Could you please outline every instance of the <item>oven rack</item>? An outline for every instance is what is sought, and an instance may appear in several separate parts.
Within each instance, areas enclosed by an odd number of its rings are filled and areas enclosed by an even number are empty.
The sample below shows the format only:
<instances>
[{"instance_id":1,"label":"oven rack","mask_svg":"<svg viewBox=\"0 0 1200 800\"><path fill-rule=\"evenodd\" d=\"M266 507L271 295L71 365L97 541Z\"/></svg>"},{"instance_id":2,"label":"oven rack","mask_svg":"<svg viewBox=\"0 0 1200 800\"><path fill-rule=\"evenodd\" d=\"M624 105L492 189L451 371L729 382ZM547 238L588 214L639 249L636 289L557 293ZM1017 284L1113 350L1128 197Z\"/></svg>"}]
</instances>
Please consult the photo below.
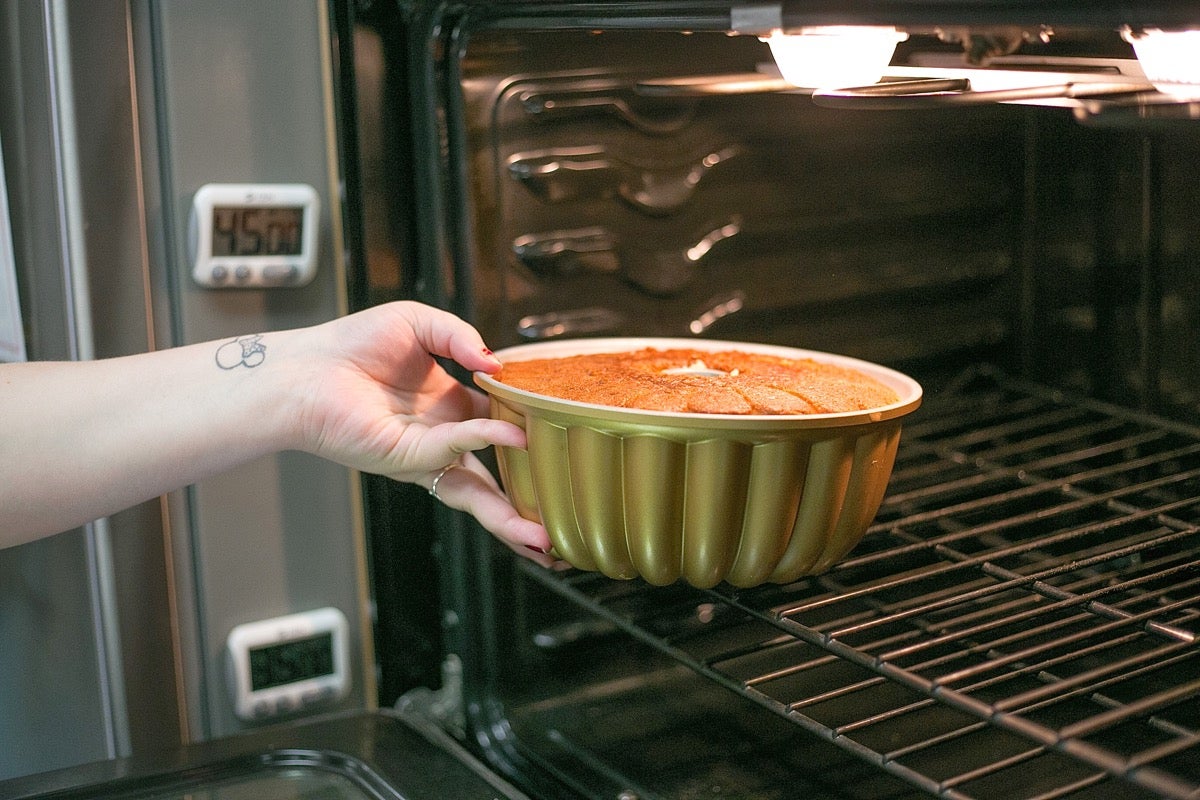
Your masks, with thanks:
<instances>
[{"instance_id":1,"label":"oven rack","mask_svg":"<svg viewBox=\"0 0 1200 800\"><path fill-rule=\"evenodd\" d=\"M784 586L699 590L681 585L658 588L575 571L559 573L524 567L526 574L716 683L933 795L950 798L1200 797L1200 448L1200 431L1180 424L1013 381L992 370L978 368L932 396L905 429L888 496L862 544L831 572Z\"/></svg>"}]
</instances>

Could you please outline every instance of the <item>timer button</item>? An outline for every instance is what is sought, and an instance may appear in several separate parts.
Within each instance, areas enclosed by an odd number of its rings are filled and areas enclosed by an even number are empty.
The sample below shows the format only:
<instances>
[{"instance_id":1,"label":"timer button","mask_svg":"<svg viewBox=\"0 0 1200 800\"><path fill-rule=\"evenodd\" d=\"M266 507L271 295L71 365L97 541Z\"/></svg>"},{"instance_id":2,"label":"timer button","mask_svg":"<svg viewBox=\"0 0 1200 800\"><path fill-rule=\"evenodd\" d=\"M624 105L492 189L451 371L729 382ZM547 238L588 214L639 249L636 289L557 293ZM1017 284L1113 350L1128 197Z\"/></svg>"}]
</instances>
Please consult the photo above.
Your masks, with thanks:
<instances>
[{"instance_id":1,"label":"timer button","mask_svg":"<svg viewBox=\"0 0 1200 800\"><path fill-rule=\"evenodd\" d=\"M325 687L323 688L310 690L305 692L302 697L302 701L307 707L333 698L335 693L332 687Z\"/></svg>"},{"instance_id":2,"label":"timer button","mask_svg":"<svg viewBox=\"0 0 1200 800\"><path fill-rule=\"evenodd\" d=\"M228 278L229 272L226 266L218 264L213 266L211 272L211 277L214 282L219 283L224 281Z\"/></svg>"},{"instance_id":3,"label":"timer button","mask_svg":"<svg viewBox=\"0 0 1200 800\"><path fill-rule=\"evenodd\" d=\"M295 281L299 271L295 264L278 264L265 266L262 273L264 281L275 283L289 283Z\"/></svg>"},{"instance_id":4,"label":"timer button","mask_svg":"<svg viewBox=\"0 0 1200 800\"><path fill-rule=\"evenodd\" d=\"M278 699L276 706L276 712L280 714L286 714L298 710L301 706L299 700L290 696L284 696Z\"/></svg>"},{"instance_id":5,"label":"timer button","mask_svg":"<svg viewBox=\"0 0 1200 800\"><path fill-rule=\"evenodd\" d=\"M234 278L240 282L243 282L249 279L251 275L251 270L248 266L240 265L234 269Z\"/></svg>"}]
</instances>

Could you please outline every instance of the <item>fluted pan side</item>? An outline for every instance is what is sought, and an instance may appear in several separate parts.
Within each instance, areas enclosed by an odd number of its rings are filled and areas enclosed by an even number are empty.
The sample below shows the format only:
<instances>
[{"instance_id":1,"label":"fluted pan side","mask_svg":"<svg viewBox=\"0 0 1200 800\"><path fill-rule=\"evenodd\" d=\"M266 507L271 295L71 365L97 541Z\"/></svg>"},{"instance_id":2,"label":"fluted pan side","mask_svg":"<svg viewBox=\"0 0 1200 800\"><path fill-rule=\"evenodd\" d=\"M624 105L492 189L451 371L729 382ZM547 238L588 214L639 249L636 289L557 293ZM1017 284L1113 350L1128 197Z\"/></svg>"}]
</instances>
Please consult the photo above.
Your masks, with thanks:
<instances>
[{"instance_id":1,"label":"fluted pan side","mask_svg":"<svg viewBox=\"0 0 1200 800\"><path fill-rule=\"evenodd\" d=\"M728 583L743 587L753 586L766 582L791 544L811 452L811 443L804 440L766 441L754 446L748 478L746 509L741 529L738 553L726 577Z\"/></svg>"},{"instance_id":2,"label":"fluted pan side","mask_svg":"<svg viewBox=\"0 0 1200 800\"><path fill-rule=\"evenodd\" d=\"M773 566L766 582L787 583L805 575L823 572L843 557L858 542L877 512L887 487L900 435L900 425L879 426L858 436L829 439L813 444L810 460L812 464L804 479L794 527L786 550Z\"/></svg>"},{"instance_id":3,"label":"fluted pan side","mask_svg":"<svg viewBox=\"0 0 1200 800\"><path fill-rule=\"evenodd\" d=\"M711 587L723 581L741 587L787 582L830 568L858 542L882 501L899 441L900 424L873 424L855 436L840 435L822 438L809 430L763 441L721 437L692 441L563 424L539 416L520 420L527 430L529 450L501 448L498 456L502 481L520 514L546 525L557 555L578 568L597 571L616 579L642 578L655 585L668 585L680 579L699 587ZM495 400L497 418L512 419L516 412Z\"/></svg>"},{"instance_id":4,"label":"fluted pan side","mask_svg":"<svg viewBox=\"0 0 1200 800\"><path fill-rule=\"evenodd\" d=\"M639 575L653 585L668 585L679 579L682 556L682 541L678 531L682 531L684 511L682 495L683 487L672 478L685 472L686 445L658 436L634 435L625 438L622 444L625 536L632 561Z\"/></svg>"}]
</instances>

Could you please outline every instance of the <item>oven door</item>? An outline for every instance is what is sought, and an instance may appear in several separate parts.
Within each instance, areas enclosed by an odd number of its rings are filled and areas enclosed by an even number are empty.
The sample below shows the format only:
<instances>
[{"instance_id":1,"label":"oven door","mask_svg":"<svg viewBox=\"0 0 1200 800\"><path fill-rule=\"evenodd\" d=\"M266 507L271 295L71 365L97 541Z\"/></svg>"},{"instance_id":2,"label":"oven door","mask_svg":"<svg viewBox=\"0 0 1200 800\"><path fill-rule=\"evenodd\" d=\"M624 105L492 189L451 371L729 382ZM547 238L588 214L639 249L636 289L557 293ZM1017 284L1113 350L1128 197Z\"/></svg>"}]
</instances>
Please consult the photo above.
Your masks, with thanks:
<instances>
[{"instance_id":1,"label":"oven door","mask_svg":"<svg viewBox=\"0 0 1200 800\"><path fill-rule=\"evenodd\" d=\"M0 783L0 797L27 800L38 798L105 800L183 800L200 796L214 800L289 800L293 798L323 798L327 800L406 800L445 798L489 800L522 800L528 797L494 775L438 729L388 713L352 713L186 747L152 757L100 762Z\"/></svg>"}]
</instances>

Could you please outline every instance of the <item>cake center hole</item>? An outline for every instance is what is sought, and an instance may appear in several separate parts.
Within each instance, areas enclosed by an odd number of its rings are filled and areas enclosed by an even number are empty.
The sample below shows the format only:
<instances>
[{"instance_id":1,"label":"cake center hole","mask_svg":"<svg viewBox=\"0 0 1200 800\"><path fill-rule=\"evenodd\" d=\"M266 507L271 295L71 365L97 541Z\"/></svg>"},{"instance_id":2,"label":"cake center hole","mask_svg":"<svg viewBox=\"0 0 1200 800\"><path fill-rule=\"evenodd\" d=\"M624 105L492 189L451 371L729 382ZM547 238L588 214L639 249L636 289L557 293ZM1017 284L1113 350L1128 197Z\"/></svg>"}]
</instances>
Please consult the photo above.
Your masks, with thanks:
<instances>
[{"instance_id":1,"label":"cake center hole","mask_svg":"<svg viewBox=\"0 0 1200 800\"><path fill-rule=\"evenodd\" d=\"M703 360L696 360L685 366L665 369L662 373L670 375L691 375L720 377L735 373L729 373L709 367Z\"/></svg>"}]
</instances>

